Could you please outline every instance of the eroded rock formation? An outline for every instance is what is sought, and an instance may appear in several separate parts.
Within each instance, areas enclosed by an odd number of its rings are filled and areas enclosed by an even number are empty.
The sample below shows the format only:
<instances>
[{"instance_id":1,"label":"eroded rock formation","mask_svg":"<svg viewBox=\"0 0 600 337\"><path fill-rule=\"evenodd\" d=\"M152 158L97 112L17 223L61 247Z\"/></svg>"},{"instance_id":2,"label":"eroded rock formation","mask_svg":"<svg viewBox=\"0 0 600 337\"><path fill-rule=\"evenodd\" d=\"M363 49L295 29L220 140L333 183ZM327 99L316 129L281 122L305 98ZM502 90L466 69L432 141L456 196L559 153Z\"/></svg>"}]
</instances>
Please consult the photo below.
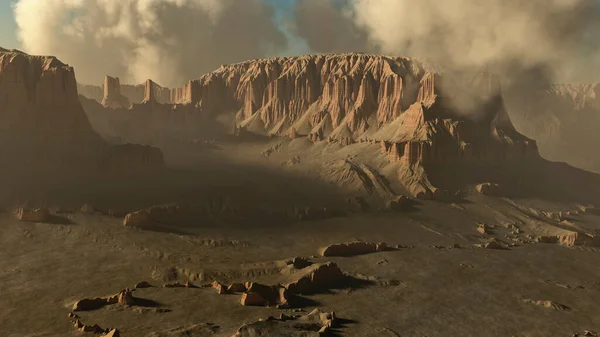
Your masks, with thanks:
<instances>
[{"instance_id":1,"label":"eroded rock formation","mask_svg":"<svg viewBox=\"0 0 600 337\"><path fill-rule=\"evenodd\" d=\"M427 168L433 165L476 165L519 164L539 158L536 143L516 131L505 109L499 82L495 76L484 72L463 73L441 72L422 62L407 58L360 54L316 55L255 60L224 66L182 87L169 90L169 104L163 104L151 80L145 84L145 104L134 104L130 109L104 109L92 100L81 99L88 114L102 134L128 141L156 144L169 140L189 141L234 131L236 135L286 136L293 139L304 137L313 142L325 141L347 146L360 142L378 143L388 160L403 167L398 174L399 179L406 182L411 195L422 197L439 197L444 193L430 183L427 177Z\"/></svg>"},{"instance_id":2,"label":"eroded rock formation","mask_svg":"<svg viewBox=\"0 0 600 337\"><path fill-rule=\"evenodd\" d=\"M94 100L101 104L104 100L110 100L110 97L115 91L119 93L119 102L122 98L128 103L141 104L144 100L146 93L146 83L134 85L128 84L121 84L119 79L108 76L105 76L104 82L101 86L84 84L77 83L78 93L86 98ZM181 89L171 89L163 87L153 82L153 89L157 102L167 104L180 101L183 97ZM116 107L127 107L127 105L119 105Z\"/></svg>"},{"instance_id":3,"label":"eroded rock formation","mask_svg":"<svg viewBox=\"0 0 600 337\"><path fill-rule=\"evenodd\" d=\"M121 90L120 81L118 77L114 78L109 76L105 76L104 84L103 89L104 93L102 101L102 105L106 107L114 108L129 107L129 101L126 97L122 95Z\"/></svg>"},{"instance_id":4,"label":"eroded rock formation","mask_svg":"<svg viewBox=\"0 0 600 337\"><path fill-rule=\"evenodd\" d=\"M77 87L73 68L64 64L54 57L32 56L16 50L8 51L0 48L0 152L7 159L3 168L19 173L30 170L52 170L63 171L67 169L84 169L94 171L106 168L103 166L120 160L123 153L122 149L109 146L92 128L78 98ZM131 159L129 163L137 167L160 166L164 165L160 158L149 163L143 161L145 149L132 144L127 149Z\"/></svg>"},{"instance_id":5,"label":"eroded rock formation","mask_svg":"<svg viewBox=\"0 0 600 337\"><path fill-rule=\"evenodd\" d=\"M333 256L343 257L354 256L391 250L393 249L389 247L384 243L376 243L362 242L359 241L355 242L339 244L334 244L326 247L321 250L321 255L325 257L335 257Z\"/></svg>"},{"instance_id":6,"label":"eroded rock formation","mask_svg":"<svg viewBox=\"0 0 600 337\"><path fill-rule=\"evenodd\" d=\"M319 336L328 335L331 328L337 324L336 317L334 312L324 312L319 309L315 309L308 314L302 315L288 316L282 313L280 318L270 317L251 323L245 324L237 330L234 336L242 337L259 336Z\"/></svg>"},{"instance_id":7,"label":"eroded rock formation","mask_svg":"<svg viewBox=\"0 0 600 337\"><path fill-rule=\"evenodd\" d=\"M50 216L49 210L46 208L42 208L31 210L21 206L16 211L16 216L19 220L29 222L45 222L49 220Z\"/></svg>"}]
</instances>

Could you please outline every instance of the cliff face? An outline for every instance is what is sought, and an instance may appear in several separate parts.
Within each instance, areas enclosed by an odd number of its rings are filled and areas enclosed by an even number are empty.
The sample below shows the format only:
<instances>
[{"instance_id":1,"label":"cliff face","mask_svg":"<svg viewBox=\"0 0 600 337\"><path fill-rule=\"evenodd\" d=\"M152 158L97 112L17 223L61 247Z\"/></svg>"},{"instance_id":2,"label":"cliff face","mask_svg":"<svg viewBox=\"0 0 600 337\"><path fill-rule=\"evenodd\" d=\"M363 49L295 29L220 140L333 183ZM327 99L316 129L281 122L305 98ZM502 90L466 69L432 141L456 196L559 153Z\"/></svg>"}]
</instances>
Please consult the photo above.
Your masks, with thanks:
<instances>
[{"instance_id":1,"label":"cliff face","mask_svg":"<svg viewBox=\"0 0 600 337\"><path fill-rule=\"evenodd\" d=\"M154 84L149 80L145 86L145 98L141 104L135 104L129 109L101 109L95 102L83 100L87 112L103 132L127 141L140 141L154 145L165 139L190 139L212 137L219 126L238 135L251 134L269 136L305 137L313 142L325 141L347 145L362 142L379 144L389 161L412 167L435 164L492 164L521 163L525 159L538 159L537 144L516 131L505 109L498 79L488 73L476 72L470 74L440 73L431 67L414 59L358 54L337 55L318 55L256 60L225 66L196 80L190 81L183 87L169 90L169 104L161 104Z\"/></svg>"},{"instance_id":2,"label":"cliff face","mask_svg":"<svg viewBox=\"0 0 600 337\"><path fill-rule=\"evenodd\" d=\"M346 54L257 60L226 66L189 83L183 87L170 90L170 105L160 108L165 119L179 118L187 123L189 119L185 113L176 113L178 109L187 111L191 114L213 118L223 113L236 112L236 129L263 135L288 135L292 133L298 137L307 137L314 141L324 140L337 141L347 144L363 141L384 142L391 159L415 161L404 156L412 156L412 147L418 152L417 158L434 161L487 156L488 147L503 147L502 155L518 158L522 154L536 153L535 143L516 132L504 108L497 80L489 74L443 75L430 70L423 64L415 60L374 55ZM155 93L148 81L146 92ZM152 101L161 102L157 97ZM447 142L453 145L446 148Z\"/></svg>"},{"instance_id":3,"label":"cliff face","mask_svg":"<svg viewBox=\"0 0 600 337\"><path fill-rule=\"evenodd\" d=\"M142 103L146 94L146 84L133 85L127 84L121 84L119 78L114 78L109 76L105 76L103 85L99 86L82 84L78 84L78 93L86 98L94 100L105 105L104 101L115 102L113 98L118 91L117 104L107 105L112 108L127 108L130 103L138 104ZM154 83L153 88L157 102L167 104L180 100L176 97L170 97L178 90L166 88Z\"/></svg>"},{"instance_id":4,"label":"cliff face","mask_svg":"<svg viewBox=\"0 0 600 337\"><path fill-rule=\"evenodd\" d=\"M507 103L519 129L529 136L534 137L540 142L540 152L546 157L553 160L566 161L573 165L583 168L600 172L600 159L596 154L596 146L600 141L600 135L597 130L600 125L600 84L556 84L530 93L532 97L524 102L507 96Z\"/></svg>"},{"instance_id":5,"label":"cliff face","mask_svg":"<svg viewBox=\"0 0 600 337\"><path fill-rule=\"evenodd\" d=\"M76 147L80 149L99 146L104 142L93 130L79 102L76 83L73 69L52 57L31 56L17 51L5 51L0 53L0 127L5 138L2 145L12 148L18 147L22 149L39 146L60 148L66 146L72 149Z\"/></svg>"},{"instance_id":6,"label":"cliff face","mask_svg":"<svg viewBox=\"0 0 600 337\"><path fill-rule=\"evenodd\" d=\"M121 87L119 78L114 78L109 76L105 76L103 88L103 92L104 92L101 104L106 107L114 108L129 107L129 101L121 92Z\"/></svg>"},{"instance_id":7,"label":"cliff face","mask_svg":"<svg viewBox=\"0 0 600 337\"><path fill-rule=\"evenodd\" d=\"M97 168L99 157L110 156L113 150L92 128L80 103L73 68L62 63L54 57L33 56L17 51L0 50L0 127L2 131L0 137L0 151L7 157L7 164L25 170L31 165L41 169L52 168L76 167Z\"/></svg>"}]
</instances>

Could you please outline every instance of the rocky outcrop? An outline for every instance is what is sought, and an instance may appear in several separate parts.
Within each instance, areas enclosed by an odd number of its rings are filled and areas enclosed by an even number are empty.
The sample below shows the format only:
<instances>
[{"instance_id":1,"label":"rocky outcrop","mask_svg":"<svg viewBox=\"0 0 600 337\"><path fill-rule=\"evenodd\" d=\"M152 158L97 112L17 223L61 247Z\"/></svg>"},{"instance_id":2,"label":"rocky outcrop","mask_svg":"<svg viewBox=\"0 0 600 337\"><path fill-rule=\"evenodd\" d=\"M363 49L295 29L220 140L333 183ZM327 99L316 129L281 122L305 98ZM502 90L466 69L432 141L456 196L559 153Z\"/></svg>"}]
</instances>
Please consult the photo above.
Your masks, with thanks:
<instances>
[{"instance_id":1,"label":"rocky outcrop","mask_svg":"<svg viewBox=\"0 0 600 337\"><path fill-rule=\"evenodd\" d=\"M148 79L145 84L144 97L142 104L155 104L158 102L156 98L154 85L155 86L154 82L152 80Z\"/></svg>"},{"instance_id":2,"label":"rocky outcrop","mask_svg":"<svg viewBox=\"0 0 600 337\"><path fill-rule=\"evenodd\" d=\"M275 268L280 276L279 282L274 285L269 285L257 282L233 283L228 286L217 281L202 286L215 289L218 294L234 294L241 293L240 304L247 306L275 306L279 308L287 308L294 307L298 304L297 300L300 295L307 295L325 292L330 289L343 287L348 285L350 280L335 263L331 262L319 263L312 263L305 259L301 258L296 258L289 261L280 261L285 263Z\"/></svg>"},{"instance_id":3,"label":"rocky outcrop","mask_svg":"<svg viewBox=\"0 0 600 337\"><path fill-rule=\"evenodd\" d=\"M324 263L314 264L300 269L295 273L292 274L295 280L284 284L283 286L291 293L296 294L313 294L337 287L343 284L346 277L336 263L330 262Z\"/></svg>"},{"instance_id":4,"label":"rocky outcrop","mask_svg":"<svg viewBox=\"0 0 600 337\"><path fill-rule=\"evenodd\" d=\"M344 257L360 255L391 250L385 243L374 243L362 242L359 241L355 242L340 244L336 244L328 246L322 249L321 256L328 257L332 257L337 256Z\"/></svg>"},{"instance_id":5,"label":"rocky outcrop","mask_svg":"<svg viewBox=\"0 0 600 337\"><path fill-rule=\"evenodd\" d=\"M120 332L116 329L109 328L103 329L97 324L91 325L87 325L81 322L80 317L73 313L69 313L68 317L71 318L71 323L72 321L74 327L80 332L88 332L92 333L97 334L103 337L120 337Z\"/></svg>"},{"instance_id":6,"label":"rocky outcrop","mask_svg":"<svg viewBox=\"0 0 600 337\"><path fill-rule=\"evenodd\" d=\"M282 313L279 319L271 316L265 319L261 319L255 322L245 324L237 330L234 336L242 337L259 336L323 336L329 334L331 328L337 324L336 317L334 312L324 312L319 309L315 309L311 312L304 315L288 316Z\"/></svg>"},{"instance_id":7,"label":"rocky outcrop","mask_svg":"<svg viewBox=\"0 0 600 337\"><path fill-rule=\"evenodd\" d=\"M151 218L146 210L142 210L127 214L123 222L123 225L128 227L145 228L149 228L153 223Z\"/></svg>"},{"instance_id":8,"label":"rocky outcrop","mask_svg":"<svg viewBox=\"0 0 600 337\"><path fill-rule=\"evenodd\" d=\"M129 101L126 97L122 95L121 91L121 87L119 78L114 78L109 76L105 76L104 85L103 87L104 91L104 95L101 103L104 107L113 108L120 108L129 106Z\"/></svg>"},{"instance_id":9,"label":"rocky outcrop","mask_svg":"<svg viewBox=\"0 0 600 337\"><path fill-rule=\"evenodd\" d=\"M6 160L2 168L16 174L31 170L47 172L54 171L63 173L69 170L97 171L105 168L108 159L108 165L123 153L122 149L109 146L93 129L79 101L74 70L54 57L40 56L32 56L16 50L10 51L0 50L0 152ZM136 167L147 167L148 162L138 162L146 156L140 153L139 148L128 147L131 158L129 163ZM149 161L149 165L165 165L158 160Z\"/></svg>"},{"instance_id":10,"label":"rocky outcrop","mask_svg":"<svg viewBox=\"0 0 600 337\"><path fill-rule=\"evenodd\" d=\"M132 290L126 288L117 294L110 296L105 297L89 298L83 299L78 301L73 304L72 311L85 311L96 310L108 305L116 304L125 305L135 305L135 299L132 294Z\"/></svg>"},{"instance_id":11,"label":"rocky outcrop","mask_svg":"<svg viewBox=\"0 0 600 337\"><path fill-rule=\"evenodd\" d=\"M491 196L501 196L502 194L502 190L500 186L500 185L492 183L484 183L476 185L476 191L484 195Z\"/></svg>"},{"instance_id":12,"label":"rocky outcrop","mask_svg":"<svg viewBox=\"0 0 600 337\"><path fill-rule=\"evenodd\" d=\"M533 305L538 306L544 308L557 310L562 311L569 311L572 309L571 308L562 304L553 301L545 300L536 300L525 298L524 298L520 300L524 303Z\"/></svg>"},{"instance_id":13,"label":"rocky outcrop","mask_svg":"<svg viewBox=\"0 0 600 337\"><path fill-rule=\"evenodd\" d=\"M240 303L245 306L272 306L285 307L288 303L288 290L284 287L278 285L272 286L265 285L255 282L247 282L245 286L247 290L241 295Z\"/></svg>"},{"instance_id":14,"label":"rocky outcrop","mask_svg":"<svg viewBox=\"0 0 600 337\"><path fill-rule=\"evenodd\" d=\"M9 165L13 162L16 167L27 165L39 165L49 168L68 164L73 166L87 160L89 164L89 150L98 150L105 145L99 135L95 133L88 121L77 98L77 88L73 69L53 57L33 56L17 51L0 51L0 130L0 150L10 159L4 162Z\"/></svg>"},{"instance_id":15,"label":"rocky outcrop","mask_svg":"<svg viewBox=\"0 0 600 337\"><path fill-rule=\"evenodd\" d=\"M155 205L143 210L132 212L126 215L123 224L129 227L135 227L143 229L149 228L156 224L175 224L182 220L186 219L190 214L187 209L178 205Z\"/></svg>"},{"instance_id":16,"label":"rocky outcrop","mask_svg":"<svg viewBox=\"0 0 600 337\"><path fill-rule=\"evenodd\" d=\"M98 86L77 83L78 93L86 98L94 100L99 103L103 103L103 100L107 98L107 88L109 97L118 97L116 107L122 107L127 108L130 103L137 104L141 104L144 100L146 93L146 83L134 85L128 84L121 84L119 78L114 78L106 75L103 85ZM153 82L153 89L157 102L165 104L169 104L180 101L182 96L181 89L171 89L163 87ZM113 95L118 92L118 95ZM124 101L128 104L123 104Z\"/></svg>"},{"instance_id":17,"label":"rocky outcrop","mask_svg":"<svg viewBox=\"0 0 600 337\"><path fill-rule=\"evenodd\" d=\"M29 222L47 222L50 218L50 214L48 208L41 208L33 210L27 209L23 207L19 207L16 211L16 216L18 220Z\"/></svg>"}]
</instances>

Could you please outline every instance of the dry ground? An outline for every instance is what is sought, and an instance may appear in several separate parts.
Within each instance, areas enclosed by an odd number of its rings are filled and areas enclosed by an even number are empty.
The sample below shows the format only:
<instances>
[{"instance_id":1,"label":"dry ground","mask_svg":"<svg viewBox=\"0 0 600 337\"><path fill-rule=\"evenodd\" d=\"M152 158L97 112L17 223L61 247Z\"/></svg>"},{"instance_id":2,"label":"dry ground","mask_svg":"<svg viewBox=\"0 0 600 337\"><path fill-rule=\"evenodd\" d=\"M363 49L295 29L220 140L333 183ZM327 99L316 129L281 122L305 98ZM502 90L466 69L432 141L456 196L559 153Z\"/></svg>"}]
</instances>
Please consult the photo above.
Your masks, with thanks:
<instances>
[{"instance_id":1,"label":"dry ground","mask_svg":"<svg viewBox=\"0 0 600 337\"><path fill-rule=\"evenodd\" d=\"M499 336L566 336L586 330L600 330L600 253L596 247L563 247L557 244L524 243L502 250L478 248L474 246L495 237L509 243L507 224L517 224L523 231L519 237L527 243L527 234L536 236L555 231L557 223L537 217L517 205L548 211L563 211L577 208L574 203L546 200L542 197L521 199L484 196L471 192L460 203L424 201L408 212L371 212L313 221L220 222L216 220L196 223L183 228L167 227L160 232L124 227L120 217L75 213L59 224L18 222L10 213L0 214L0 337L87 336L75 329L67 316L75 300L113 294L144 280L158 286L171 282L191 280L195 283L247 281L276 282L279 274L272 262L299 256L316 256L320 247L331 244L359 240L408 246L399 250L342 258L311 257L312 261L335 261L346 274L373 281L362 287L349 287L307 297L306 312L316 308L334 312L345 322L337 332L344 336ZM309 176L293 171L306 162L306 173L324 161L352 155L339 150L329 157L305 156L301 144L279 155L262 156L258 153L273 145L258 144L244 149L219 148L227 153L227 169L207 160L201 168L171 172L168 180L158 181L156 177L130 177L125 182L110 184L102 180L72 183L56 181L43 188L12 188L12 197L55 206L73 206L88 202L107 207L119 205L128 209L159 203L201 199L213 194L230 195L238 202L289 203L339 204L344 191L341 187L321 184ZM125 337L169 336L232 336L242 324L292 310L240 306L238 295L220 295L210 288L155 288L136 290L135 295L155 302L169 312L158 312L152 307L123 307L116 305L80 314L83 323L118 328ZM583 214L569 218L570 222L593 231L600 227L600 215ZM481 222L497 227L489 234L480 234L476 229ZM537 305L531 301L551 301L556 307ZM167 332L179 328L186 329L195 325L201 325L186 332ZM373 154L372 165L384 173L385 167L377 167L377 157ZM243 153L253 153L244 160Z\"/></svg>"}]
</instances>

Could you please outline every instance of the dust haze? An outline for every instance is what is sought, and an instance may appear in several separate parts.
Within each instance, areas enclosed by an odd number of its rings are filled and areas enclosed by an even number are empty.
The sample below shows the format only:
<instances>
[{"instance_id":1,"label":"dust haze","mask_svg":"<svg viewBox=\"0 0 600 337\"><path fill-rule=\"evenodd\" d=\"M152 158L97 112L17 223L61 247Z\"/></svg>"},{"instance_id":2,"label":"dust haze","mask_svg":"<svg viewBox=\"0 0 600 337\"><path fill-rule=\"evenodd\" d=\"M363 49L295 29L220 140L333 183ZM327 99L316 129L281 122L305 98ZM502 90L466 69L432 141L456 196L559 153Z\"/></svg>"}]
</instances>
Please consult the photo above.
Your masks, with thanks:
<instances>
[{"instance_id":1,"label":"dust haze","mask_svg":"<svg viewBox=\"0 0 600 337\"><path fill-rule=\"evenodd\" d=\"M531 1L515 0L504 1L496 0L482 2L467 0L434 1L390 0L329 0L325 1L301 0L297 2L296 21L299 26L298 31L317 52L329 52L340 47L332 41L353 41L343 45L342 51L366 51L418 57L457 67L488 67L503 70L517 63L523 68L537 67L542 64L550 68L558 81L595 81L599 75L589 68L599 60L598 43L594 37L599 30L597 3L591 0L535 0ZM330 23L342 22L335 27L348 26L352 29L342 30L328 29ZM362 39L360 35L366 35L369 39Z\"/></svg>"},{"instance_id":2,"label":"dust haze","mask_svg":"<svg viewBox=\"0 0 600 337\"><path fill-rule=\"evenodd\" d=\"M544 66L550 69L554 81L594 82L599 76L592 66L600 61L599 42L594 38L600 30L596 3L592 0L497 0L482 2L466 0L433 1L393 0L297 0L295 7L291 33L305 40L313 52L323 53L360 51L419 57L453 66L466 67L490 67L501 72L520 64L520 69ZM55 54L77 67L79 82L97 84L106 73L122 77L125 82L142 83L148 76L164 86L180 85L185 81L217 68L220 64L273 55L286 49L286 37L274 19L275 8L259 0L237 1L187 0L119 1L19 0L14 7L19 33L25 51L35 54Z\"/></svg>"},{"instance_id":3,"label":"dust haze","mask_svg":"<svg viewBox=\"0 0 600 337\"><path fill-rule=\"evenodd\" d=\"M259 0L189 0L111 1L89 0L80 1L60 0L20 0L14 6L19 37L26 52L35 54L56 55L77 68L77 80L82 83L100 83L105 74L120 76L123 83L143 83L148 77L166 86L180 86L188 80L196 78L225 64L265 56L286 44L283 33L272 22L273 9Z\"/></svg>"},{"instance_id":4,"label":"dust haze","mask_svg":"<svg viewBox=\"0 0 600 337\"><path fill-rule=\"evenodd\" d=\"M0 49L0 156L6 160L0 168L0 309L0 336L134 337L369 336L600 336L600 158L596 152L600 139L600 85L554 85L558 82L596 81L598 74L597 10L592 0L121 0L17 0L13 8L23 51ZM99 85L105 75L120 77L120 81L107 79L105 88ZM305 47L314 55L290 56Z\"/></svg>"}]
</instances>

